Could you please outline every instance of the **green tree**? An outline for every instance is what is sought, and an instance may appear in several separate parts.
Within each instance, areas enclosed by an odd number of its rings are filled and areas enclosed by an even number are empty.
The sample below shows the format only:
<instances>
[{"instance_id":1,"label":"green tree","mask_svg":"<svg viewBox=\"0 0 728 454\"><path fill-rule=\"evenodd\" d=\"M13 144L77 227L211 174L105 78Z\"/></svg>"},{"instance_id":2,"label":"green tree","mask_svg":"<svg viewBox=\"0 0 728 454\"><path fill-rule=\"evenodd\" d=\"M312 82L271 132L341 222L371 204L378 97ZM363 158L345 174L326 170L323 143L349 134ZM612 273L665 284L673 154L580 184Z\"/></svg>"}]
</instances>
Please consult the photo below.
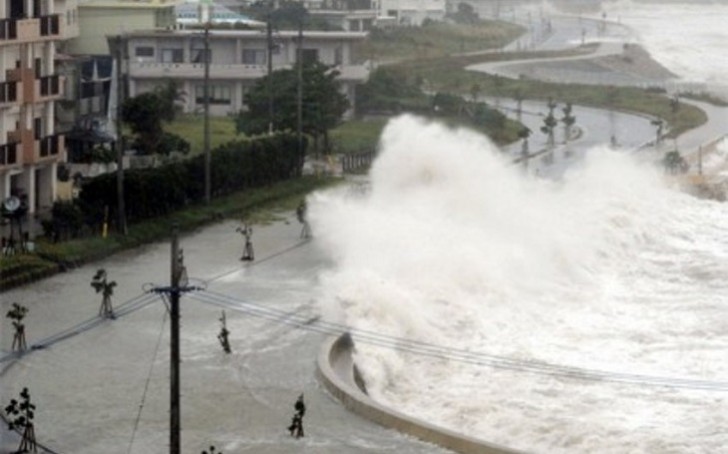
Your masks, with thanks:
<instances>
[{"instance_id":1,"label":"green tree","mask_svg":"<svg viewBox=\"0 0 728 454\"><path fill-rule=\"evenodd\" d=\"M184 101L186 94L185 92L180 90L176 82L169 78L164 84L155 88L154 92L159 98L160 103L159 106L160 110L159 113L162 119L167 122L174 121L180 110L178 103Z\"/></svg>"},{"instance_id":2,"label":"green tree","mask_svg":"<svg viewBox=\"0 0 728 454\"><path fill-rule=\"evenodd\" d=\"M132 131L135 137L133 144L140 154L161 154L166 155L173 151L189 152L189 144L180 137L163 131L163 122L169 122L174 120L177 111L176 102L182 98L183 94L177 90L176 84L172 81L169 82L153 91L144 93L134 97L126 99L122 105L122 118Z\"/></svg>"},{"instance_id":3,"label":"green tree","mask_svg":"<svg viewBox=\"0 0 728 454\"><path fill-rule=\"evenodd\" d=\"M478 83L474 83L470 88L470 93L472 100L472 102L477 103L478 103L478 99L482 89Z\"/></svg>"},{"instance_id":4,"label":"green tree","mask_svg":"<svg viewBox=\"0 0 728 454\"><path fill-rule=\"evenodd\" d=\"M531 130L525 126L518 131L518 137L522 140L521 153L524 166L527 168L529 156L529 150L528 139L531 134Z\"/></svg>"},{"instance_id":5,"label":"green tree","mask_svg":"<svg viewBox=\"0 0 728 454\"><path fill-rule=\"evenodd\" d=\"M114 314L111 302L111 297L117 284L115 281L107 281L107 272L104 268L98 270L92 279L91 286L95 289L96 293L102 293L102 303L99 310L99 316L110 318L114 318Z\"/></svg>"},{"instance_id":6,"label":"green tree","mask_svg":"<svg viewBox=\"0 0 728 454\"><path fill-rule=\"evenodd\" d=\"M547 106L550 112L545 117L543 121L543 126L541 127L541 131L548 136L548 142L549 146L553 147L555 141L554 136L554 130L558 123L558 121L554 116L553 112L557 105L552 99L549 99Z\"/></svg>"},{"instance_id":7,"label":"green tree","mask_svg":"<svg viewBox=\"0 0 728 454\"><path fill-rule=\"evenodd\" d=\"M428 102L427 96L420 87L421 83L403 68L382 66L374 69L366 83L358 87L356 93L356 104L358 112L377 111L398 111L403 109L410 110L426 109Z\"/></svg>"},{"instance_id":8,"label":"green tree","mask_svg":"<svg viewBox=\"0 0 728 454\"><path fill-rule=\"evenodd\" d=\"M273 122L273 131L297 131L297 73L295 68L278 70L258 80L244 98L247 109L238 113L236 120L237 132L254 135L268 132L268 97L267 84L270 76L273 88L273 103L274 107ZM305 63L302 69L303 90L302 105L302 131L317 140L323 136L325 149L328 150L328 131L340 124L343 115L349 107L349 102L345 95L341 93L337 79L339 72L319 62Z\"/></svg>"},{"instance_id":9,"label":"green tree","mask_svg":"<svg viewBox=\"0 0 728 454\"><path fill-rule=\"evenodd\" d=\"M666 153L663 159L663 163L666 172L672 175L681 174L686 173L689 169L689 165L685 158L680 154L678 150L674 150Z\"/></svg>"},{"instance_id":10,"label":"green tree","mask_svg":"<svg viewBox=\"0 0 728 454\"><path fill-rule=\"evenodd\" d=\"M479 20L479 16L477 12L474 7L470 4L465 2L461 2L457 4L457 8L456 12L450 14L447 16L457 23L464 24L476 24Z\"/></svg>"},{"instance_id":11,"label":"green tree","mask_svg":"<svg viewBox=\"0 0 728 454\"><path fill-rule=\"evenodd\" d=\"M655 145L656 147L661 143L664 125L664 121L661 119L652 119L651 123L656 129L656 134Z\"/></svg>"},{"instance_id":12,"label":"green tree","mask_svg":"<svg viewBox=\"0 0 728 454\"><path fill-rule=\"evenodd\" d=\"M564 125L564 143L569 142L571 134L571 129L576 122L576 118L572 112L572 103L566 103L566 105L562 108L563 114L561 121Z\"/></svg>"},{"instance_id":13,"label":"green tree","mask_svg":"<svg viewBox=\"0 0 728 454\"><path fill-rule=\"evenodd\" d=\"M307 16L308 12L301 2L288 0L282 2L279 7L270 13L270 20L273 22L274 26L280 29L297 29Z\"/></svg>"}]
</instances>

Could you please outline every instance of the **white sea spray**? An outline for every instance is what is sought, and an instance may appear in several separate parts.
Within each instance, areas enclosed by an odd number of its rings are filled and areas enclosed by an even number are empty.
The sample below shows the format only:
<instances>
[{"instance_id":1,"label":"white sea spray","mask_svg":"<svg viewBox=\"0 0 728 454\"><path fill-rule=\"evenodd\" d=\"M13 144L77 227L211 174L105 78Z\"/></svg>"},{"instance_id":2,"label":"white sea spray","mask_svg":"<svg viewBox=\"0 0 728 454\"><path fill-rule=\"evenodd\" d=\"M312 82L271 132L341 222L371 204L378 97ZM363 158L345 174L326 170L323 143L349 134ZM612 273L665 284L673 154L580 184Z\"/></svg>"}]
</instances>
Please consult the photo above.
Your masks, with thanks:
<instances>
[{"instance_id":1,"label":"white sea spray","mask_svg":"<svg viewBox=\"0 0 728 454\"><path fill-rule=\"evenodd\" d=\"M503 158L495 145L473 132L449 129L408 115L390 121L383 134L380 153L371 171L369 192L353 194L342 190L318 194L310 200L311 219L317 242L335 262L335 268L321 277L322 307L325 316L356 328L482 354L611 372L728 381L725 346L728 339L728 209L724 204L692 198L663 186L661 174L624 154L604 149L590 150L584 163L557 182L530 177ZM725 426L728 407L723 393L563 378L411 354L361 343L357 347L357 360L373 397L408 413L481 438L535 452L720 452L728 443L728 436L715 433L715 428Z\"/></svg>"}]
</instances>

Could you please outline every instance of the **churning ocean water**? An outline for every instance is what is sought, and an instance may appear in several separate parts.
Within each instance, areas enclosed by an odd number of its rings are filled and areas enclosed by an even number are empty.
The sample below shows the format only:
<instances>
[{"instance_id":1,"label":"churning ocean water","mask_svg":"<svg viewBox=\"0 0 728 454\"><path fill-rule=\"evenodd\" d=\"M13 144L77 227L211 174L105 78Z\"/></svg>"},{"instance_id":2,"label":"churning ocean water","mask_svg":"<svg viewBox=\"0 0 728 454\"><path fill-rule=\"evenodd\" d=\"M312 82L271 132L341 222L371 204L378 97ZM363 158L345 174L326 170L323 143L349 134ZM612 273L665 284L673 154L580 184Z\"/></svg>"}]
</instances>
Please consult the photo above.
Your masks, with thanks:
<instances>
[{"instance_id":1,"label":"churning ocean water","mask_svg":"<svg viewBox=\"0 0 728 454\"><path fill-rule=\"evenodd\" d=\"M531 177L504 160L495 145L473 132L451 129L408 115L391 120L384 132L366 191L339 190L320 193L311 199L312 224L318 241L336 265L320 278L324 315L357 328L383 333L390 340L387 348L358 343L355 355L372 397L401 411L460 432L532 453L728 453L728 278L728 205L696 199L666 186L658 169L606 148L590 150L584 162L556 182ZM643 44L656 59L685 80L719 84L728 72L728 58L721 48L728 42L728 5L720 2L654 3L617 0L604 3L609 16L636 29ZM410 340L438 347L436 356L411 353Z\"/></svg>"}]
</instances>

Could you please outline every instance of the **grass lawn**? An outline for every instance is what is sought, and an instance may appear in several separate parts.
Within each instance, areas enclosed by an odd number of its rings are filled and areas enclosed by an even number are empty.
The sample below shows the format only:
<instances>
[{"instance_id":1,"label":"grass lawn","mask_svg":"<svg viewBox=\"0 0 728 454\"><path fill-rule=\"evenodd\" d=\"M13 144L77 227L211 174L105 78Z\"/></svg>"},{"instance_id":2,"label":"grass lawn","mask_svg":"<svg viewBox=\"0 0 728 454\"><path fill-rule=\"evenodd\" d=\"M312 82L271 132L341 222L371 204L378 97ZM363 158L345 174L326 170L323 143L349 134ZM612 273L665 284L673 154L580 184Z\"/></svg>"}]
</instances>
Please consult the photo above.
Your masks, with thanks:
<instances>
[{"instance_id":1,"label":"grass lawn","mask_svg":"<svg viewBox=\"0 0 728 454\"><path fill-rule=\"evenodd\" d=\"M203 115L186 114L187 115L179 115L175 121L164 125L165 131L179 135L189 142L191 147L190 155L201 154L204 150L204 119ZM227 116L210 116L210 148L213 149L222 144L232 140L245 138L244 134L237 134L234 119Z\"/></svg>"},{"instance_id":2,"label":"grass lawn","mask_svg":"<svg viewBox=\"0 0 728 454\"><path fill-rule=\"evenodd\" d=\"M436 57L458 53L480 51L487 49L497 49L507 44L523 34L525 30L521 26L505 22L484 20L476 25L459 25L440 22L434 22L418 27L395 27L391 29L373 31L366 42L357 45L357 53L361 58L383 61L406 59L419 59Z\"/></svg>"},{"instance_id":3,"label":"grass lawn","mask_svg":"<svg viewBox=\"0 0 728 454\"><path fill-rule=\"evenodd\" d=\"M477 85L481 94L486 96L543 100L551 98L560 103L567 102L574 104L646 114L663 119L670 125L670 136L675 136L700 125L708 120L703 110L683 103L676 113L672 112L671 99L662 94L639 88L631 87L602 86L552 83L533 80L516 80L465 70L466 66L493 58L503 58L498 56L482 55L479 56L465 56L445 57L397 63L407 72L427 80L434 90L468 96L473 86Z\"/></svg>"}]
</instances>

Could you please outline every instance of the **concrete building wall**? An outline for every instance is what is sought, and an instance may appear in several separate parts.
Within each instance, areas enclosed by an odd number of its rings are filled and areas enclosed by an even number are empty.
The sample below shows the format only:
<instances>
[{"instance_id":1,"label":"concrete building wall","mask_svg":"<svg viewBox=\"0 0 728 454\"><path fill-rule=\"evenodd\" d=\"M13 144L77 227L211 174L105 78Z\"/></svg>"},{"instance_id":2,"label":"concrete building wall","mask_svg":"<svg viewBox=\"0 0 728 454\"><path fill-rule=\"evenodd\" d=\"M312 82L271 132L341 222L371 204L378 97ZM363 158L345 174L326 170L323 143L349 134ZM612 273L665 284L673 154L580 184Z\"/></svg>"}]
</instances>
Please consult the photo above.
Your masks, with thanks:
<instances>
[{"instance_id":1,"label":"concrete building wall","mask_svg":"<svg viewBox=\"0 0 728 454\"><path fill-rule=\"evenodd\" d=\"M176 20L173 1L163 1L157 2L143 1L117 0L119 1L94 1L81 4L78 11L80 33L77 38L70 40L67 46L67 51L72 54L79 55L90 55L109 54L109 50L106 37L110 35L125 33L137 30L145 30L159 28L173 28Z\"/></svg>"},{"instance_id":2,"label":"concrete building wall","mask_svg":"<svg viewBox=\"0 0 728 454\"><path fill-rule=\"evenodd\" d=\"M65 160L65 147L62 135L57 134L55 118L55 104L63 95L64 80L58 73L55 62L58 57L58 44L78 33L77 18L77 0L48 0L40 2L24 0L10 6L10 2L0 2L0 18L7 20L18 33L5 36L0 43L0 83L13 87L14 96L7 95L0 110L0 201L12 195L26 198L30 214L51 206L56 196L56 170L59 163Z\"/></svg>"},{"instance_id":3,"label":"concrete building wall","mask_svg":"<svg viewBox=\"0 0 728 454\"><path fill-rule=\"evenodd\" d=\"M440 20L444 18L447 6L445 0L382 0L380 3L380 16L391 16L395 17L398 25L406 25L417 26L421 25L425 19Z\"/></svg>"},{"instance_id":4,"label":"concrete building wall","mask_svg":"<svg viewBox=\"0 0 728 454\"><path fill-rule=\"evenodd\" d=\"M151 90L172 78L187 95L182 105L185 112L202 112L204 97L203 88L204 65L201 52L205 45L200 33L187 30L174 32L142 32L125 35L128 55L129 95L134 96ZM265 34L260 32L213 32L210 36L210 47L212 55L210 70L210 95L212 99L210 109L211 115L224 115L237 112L243 108L243 96L255 81L267 73L267 48ZM366 82L368 69L351 61L351 44L356 40L365 38L367 34L328 33L318 32L304 35L303 50L316 52L318 61L328 65L337 65L342 73L342 92L346 94L353 106L355 84ZM291 68L295 64L298 45L297 32L278 33L274 38L277 47L272 59L273 69ZM171 63L163 60L162 48L183 48L183 61ZM139 48L144 49L140 57Z\"/></svg>"}]
</instances>

